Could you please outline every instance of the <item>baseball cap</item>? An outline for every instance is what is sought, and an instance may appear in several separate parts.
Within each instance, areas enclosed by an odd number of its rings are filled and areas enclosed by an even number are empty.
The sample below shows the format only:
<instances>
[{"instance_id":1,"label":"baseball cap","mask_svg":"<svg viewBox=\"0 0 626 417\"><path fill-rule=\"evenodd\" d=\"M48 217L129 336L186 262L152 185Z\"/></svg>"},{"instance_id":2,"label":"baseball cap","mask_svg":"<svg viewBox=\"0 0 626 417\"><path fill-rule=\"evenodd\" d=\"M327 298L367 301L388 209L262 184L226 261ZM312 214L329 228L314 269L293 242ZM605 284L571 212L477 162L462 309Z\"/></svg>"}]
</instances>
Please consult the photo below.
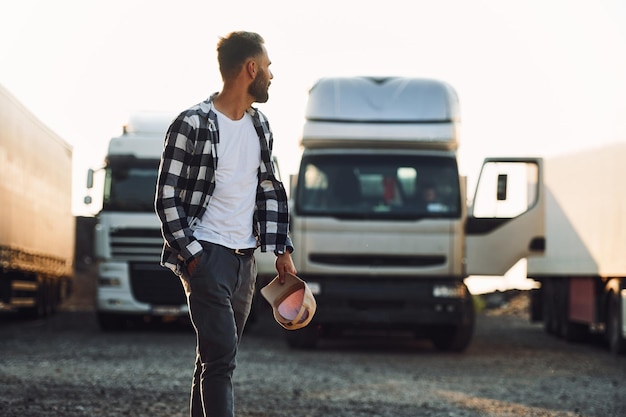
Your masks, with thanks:
<instances>
[{"instance_id":1,"label":"baseball cap","mask_svg":"<svg viewBox=\"0 0 626 417\"><path fill-rule=\"evenodd\" d=\"M310 289L305 282L295 275L289 273L285 273L285 280L284 284L280 284L278 275L268 284L259 291L272 307L275 320L284 328L290 330L297 330L309 324L315 314L316 308L316 302Z\"/></svg>"}]
</instances>

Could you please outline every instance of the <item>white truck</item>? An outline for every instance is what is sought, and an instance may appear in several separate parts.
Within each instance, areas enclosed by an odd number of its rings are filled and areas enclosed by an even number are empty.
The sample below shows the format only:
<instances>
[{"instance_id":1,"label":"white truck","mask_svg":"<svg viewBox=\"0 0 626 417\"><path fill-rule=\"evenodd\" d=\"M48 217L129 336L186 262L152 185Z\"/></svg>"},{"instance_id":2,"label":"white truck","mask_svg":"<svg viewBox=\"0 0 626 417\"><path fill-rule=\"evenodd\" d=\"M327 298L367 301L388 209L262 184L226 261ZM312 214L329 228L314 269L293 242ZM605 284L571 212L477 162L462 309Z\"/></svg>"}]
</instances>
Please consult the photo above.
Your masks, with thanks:
<instances>
[{"instance_id":1,"label":"white truck","mask_svg":"<svg viewBox=\"0 0 626 417\"><path fill-rule=\"evenodd\" d=\"M97 216L94 249L98 267L98 275L96 295L96 313L100 327L106 331L122 329L130 319L174 321L187 318L188 310L186 299L179 279L169 270L159 265L163 242L158 219L154 211L154 198L159 164L166 132L175 115L164 112L138 112L131 116L121 135L110 140L103 168L96 170L90 169L88 173L87 189L96 188L94 179L99 173L102 180L102 206ZM255 253L260 280L266 281L275 275L274 253ZM86 202L94 205L101 196L87 195Z\"/></svg>"},{"instance_id":2,"label":"white truck","mask_svg":"<svg viewBox=\"0 0 626 417\"><path fill-rule=\"evenodd\" d=\"M33 317L42 317L53 313L57 306L69 297L74 275L75 220L71 210L72 166L72 147L42 123L12 95L0 85L0 193L1 197L0 212L0 311L21 313Z\"/></svg>"},{"instance_id":3,"label":"white truck","mask_svg":"<svg viewBox=\"0 0 626 417\"><path fill-rule=\"evenodd\" d=\"M543 322L546 331L572 341L582 341L591 333L600 333L604 335L612 352L617 354L626 352L626 188L623 181L626 176L626 143L617 143L553 157L545 161L546 207L546 248L544 256L527 259L527 275L540 283L540 288L533 292L532 319Z\"/></svg>"},{"instance_id":4,"label":"white truck","mask_svg":"<svg viewBox=\"0 0 626 417\"><path fill-rule=\"evenodd\" d=\"M458 136L460 117L457 95L450 85L436 80L389 77L341 77L320 79L310 90L301 142L304 149L295 189L291 193L291 235L295 245L294 260L298 273L314 291L318 306L313 322L306 328L286 333L288 345L298 348L313 348L320 338L341 334L343 330L375 329L408 331L431 340L439 350L462 351L471 343L475 319L472 298L463 280L469 275L502 275L521 258L543 252L543 209L542 162L541 158L490 158L484 163L474 200L473 212L467 216L465 179L459 176L457 161Z\"/></svg>"}]
</instances>

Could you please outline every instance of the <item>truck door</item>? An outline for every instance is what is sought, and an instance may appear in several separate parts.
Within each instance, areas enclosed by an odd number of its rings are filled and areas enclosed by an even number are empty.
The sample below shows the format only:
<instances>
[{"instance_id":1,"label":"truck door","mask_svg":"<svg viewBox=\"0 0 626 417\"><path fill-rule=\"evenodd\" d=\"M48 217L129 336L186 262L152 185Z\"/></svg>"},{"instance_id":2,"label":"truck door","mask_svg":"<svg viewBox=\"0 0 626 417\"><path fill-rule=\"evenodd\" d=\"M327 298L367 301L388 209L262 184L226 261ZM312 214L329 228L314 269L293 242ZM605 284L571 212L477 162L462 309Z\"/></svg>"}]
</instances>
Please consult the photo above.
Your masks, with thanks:
<instances>
[{"instance_id":1,"label":"truck door","mask_svg":"<svg viewBox=\"0 0 626 417\"><path fill-rule=\"evenodd\" d=\"M466 225L466 257L468 275L503 275L520 259L533 255L541 255L545 249L545 204L543 178L543 160L539 158L486 158L483 164Z\"/></svg>"}]
</instances>

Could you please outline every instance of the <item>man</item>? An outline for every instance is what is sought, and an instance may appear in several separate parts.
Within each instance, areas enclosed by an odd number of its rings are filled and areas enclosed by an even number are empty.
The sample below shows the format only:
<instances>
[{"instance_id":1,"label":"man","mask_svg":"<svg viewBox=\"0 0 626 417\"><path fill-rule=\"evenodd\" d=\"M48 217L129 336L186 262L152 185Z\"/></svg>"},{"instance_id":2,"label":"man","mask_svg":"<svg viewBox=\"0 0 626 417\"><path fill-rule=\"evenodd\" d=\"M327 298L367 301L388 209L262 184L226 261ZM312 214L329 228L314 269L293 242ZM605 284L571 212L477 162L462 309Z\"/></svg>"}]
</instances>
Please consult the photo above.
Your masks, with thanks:
<instances>
[{"instance_id":1,"label":"man","mask_svg":"<svg viewBox=\"0 0 626 417\"><path fill-rule=\"evenodd\" d=\"M219 67L223 82L222 90L203 102L181 113L173 122L167 132L158 177L155 205L165 241L161 263L179 275L187 296L191 319L197 335L197 354L191 393L191 416L229 417L234 415L232 377L236 362L236 352L251 305L256 280L256 266L253 253L258 246L263 251L274 251L277 257L275 265L282 282L286 272L297 273L290 255L293 248L288 232L288 206L284 186L276 179L271 156L273 137L267 120L261 112L250 106L255 102L266 103L271 78L270 61L261 36L248 32L234 32L219 40L217 50Z\"/></svg>"}]
</instances>

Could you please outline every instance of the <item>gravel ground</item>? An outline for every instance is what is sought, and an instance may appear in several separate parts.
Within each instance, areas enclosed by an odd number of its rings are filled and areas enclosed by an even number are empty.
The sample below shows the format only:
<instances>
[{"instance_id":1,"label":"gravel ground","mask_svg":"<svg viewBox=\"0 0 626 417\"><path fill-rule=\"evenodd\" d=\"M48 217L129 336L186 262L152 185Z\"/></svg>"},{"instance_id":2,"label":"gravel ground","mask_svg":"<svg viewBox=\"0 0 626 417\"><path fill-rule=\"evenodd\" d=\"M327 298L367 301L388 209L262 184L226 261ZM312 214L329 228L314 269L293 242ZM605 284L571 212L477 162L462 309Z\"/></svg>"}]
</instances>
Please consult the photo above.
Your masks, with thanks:
<instances>
[{"instance_id":1,"label":"gravel ground","mask_svg":"<svg viewBox=\"0 0 626 417\"><path fill-rule=\"evenodd\" d=\"M381 336L322 341L315 351L290 350L282 338L282 329L271 320L269 310L261 312L257 321L247 329L241 344L235 383L237 417L462 417L553 416L626 417L626 357L613 357L600 344L570 344L546 335L539 325L529 323L519 307L524 301L523 294L509 308L478 315L476 333L472 346L463 354L439 353L426 341ZM88 304L77 303L48 319L36 321L0 320L0 417L164 416L188 416L188 394L194 357L195 338L189 327L177 325L140 326L122 332L104 333L98 329L94 315Z\"/></svg>"}]
</instances>

